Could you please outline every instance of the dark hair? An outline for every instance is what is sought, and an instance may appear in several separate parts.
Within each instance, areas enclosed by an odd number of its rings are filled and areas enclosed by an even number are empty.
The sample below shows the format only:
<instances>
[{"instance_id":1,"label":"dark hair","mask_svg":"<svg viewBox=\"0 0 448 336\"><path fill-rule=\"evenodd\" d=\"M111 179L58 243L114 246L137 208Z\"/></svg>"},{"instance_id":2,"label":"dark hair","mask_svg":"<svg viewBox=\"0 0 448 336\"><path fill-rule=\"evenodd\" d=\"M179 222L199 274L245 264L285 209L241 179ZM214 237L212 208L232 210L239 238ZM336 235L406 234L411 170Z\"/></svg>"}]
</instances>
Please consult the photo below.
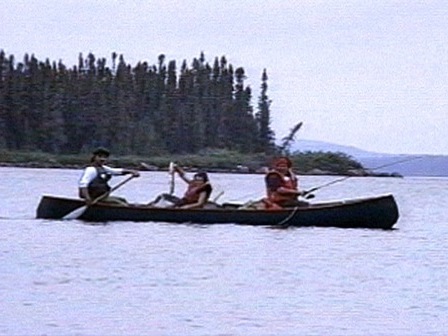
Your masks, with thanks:
<instances>
[{"instance_id":1,"label":"dark hair","mask_svg":"<svg viewBox=\"0 0 448 336\"><path fill-rule=\"evenodd\" d=\"M103 147L100 147L96 149L91 153L94 155L102 155L106 157L109 157L110 153L107 149Z\"/></svg>"},{"instance_id":2,"label":"dark hair","mask_svg":"<svg viewBox=\"0 0 448 336\"><path fill-rule=\"evenodd\" d=\"M103 147L99 147L92 152L92 157L91 155L90 161L91 163L94 162L95 158L97 155L101 155L105 157L109 157L110 153L107 149Z\"/></svg>"},{"instance_id":3,"label":"dark hair","mask_svg":"<svg viewBox=\"0 0 448 336\"><path fill-rule=\"evenodd\" d=\"M207 182L209 181L208 176L206 172L204 172L200 171L202 172L197 172L193 177L193 178L198 177L202 178L205 181L203 182Z\"/></svg>"},{"instance_id":4,"label":"dark hair","mask_svg":"<svg viewBox=\"0 0 448 336\"><path fill-rule=\"evenodd\" d=\"M275 167L281 164L286 164L288 168L290 168L292 167L292 163L290 159L287 157L281 156L283 157L276 158L273 163L274 168Z\"/></svg>"}]
</instances>

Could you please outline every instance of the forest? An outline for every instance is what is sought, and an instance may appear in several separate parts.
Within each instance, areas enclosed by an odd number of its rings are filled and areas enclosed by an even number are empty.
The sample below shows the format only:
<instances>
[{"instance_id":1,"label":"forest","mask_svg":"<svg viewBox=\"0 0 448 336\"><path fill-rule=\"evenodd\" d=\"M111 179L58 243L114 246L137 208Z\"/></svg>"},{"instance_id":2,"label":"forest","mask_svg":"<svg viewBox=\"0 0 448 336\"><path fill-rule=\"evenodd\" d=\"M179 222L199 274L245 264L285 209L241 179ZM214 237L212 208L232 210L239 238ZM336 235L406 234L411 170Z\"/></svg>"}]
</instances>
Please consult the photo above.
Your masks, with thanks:
<instances>
[{"instance_id":1,"label":"forest","mask_svg":"<svg viewBox=\"0 0 448 336\"><path fill-rule=\"evenodd\" d=\"M246 75L243 67L235 67L224 57L215 57L212 66L207 62L203 52L189 64L184 59L179 70L175 60L167 61L164 55L159 55L156 64L150 65L146 62L139 62L134 66L126 63L123 55L111 54L110 67L106 58L98 58L90 52L85 58L79 53L78 64L69 68L61 61L39 60L33 55L26 54L20 62L0 49L0 151L3 163L19 165L54 167L78 165L91 150L99 146L107 147L123 163L135 166L139 161L151 158L152 163L161 167L174 158L191 165L230 169L242 163L255 167L266 165L273 156L280 154L289 154L289 146L303 123L299 123L291 128L290 134L281 139L281 145L276 145L275 133L271 128L271 101L268 95L268 75L265 68L261 73L260 88L256 108L252 104L252 88L245 84ZM353 169L363 169L360 164L343 153L300 153L290 157L303 173L317 169L338 174L344 174Z\"/></svg>"},{"instance_id":2,"label":"forest","mask_svg":"<svg viewBox=\"0 0 448 336\"><path fill-rule=\"evenodd\" d=\"M203 52L188 65L185 59L179 68L174 60L169 61L161 54L153 65L140 61L134 66L126 63L124 56L112 53L110 63L104 58L98 58L91 53L84 57L79 53L77 66L68 67L61 61L39 60L33 55L26 54L21 61L0 49L0 149L10 151L35 151L54 154L74 154L85 153L98 146L105 146L118 155L194 154L207 148L220 149L245 153L271 153L277 150L275 143L275 135L270 126L270 100L267 94L268 86L268 76L266 70L261 72L260 91L257 106L252 106L252 88L245 84L245 69L228 63L225 56L215 58L212 65L207 62Z\"/></svg>"}]
</instances>

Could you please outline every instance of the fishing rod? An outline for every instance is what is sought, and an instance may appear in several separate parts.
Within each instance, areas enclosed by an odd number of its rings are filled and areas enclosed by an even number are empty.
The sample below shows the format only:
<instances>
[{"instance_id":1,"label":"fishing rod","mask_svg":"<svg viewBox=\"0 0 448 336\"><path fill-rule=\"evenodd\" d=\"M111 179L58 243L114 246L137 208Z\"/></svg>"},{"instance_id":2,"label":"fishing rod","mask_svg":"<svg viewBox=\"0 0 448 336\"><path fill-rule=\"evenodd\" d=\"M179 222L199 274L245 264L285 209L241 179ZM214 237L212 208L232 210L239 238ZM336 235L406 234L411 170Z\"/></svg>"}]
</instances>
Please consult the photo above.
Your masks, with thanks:
<instances>
[{"instance_id":1,"label":"fishing rod","mask_svg":"<svg viewBox=\"0 0 448 336\"><path fill-rule=\"evenodd\" d=\"M316 187L310 189L303 192L302 195L306 198L311 198L315 197L311 193L325 187L341 182L357 175L349 175L351 176L346 176L329 182ZM417 156L419 157L414 157L401 160L386 164L381 165L377 167L368 169L366 170L374 171L383 168L389 167L397 164L411 161L423 158L422 156Z\"/></svg>"}]
</instances>

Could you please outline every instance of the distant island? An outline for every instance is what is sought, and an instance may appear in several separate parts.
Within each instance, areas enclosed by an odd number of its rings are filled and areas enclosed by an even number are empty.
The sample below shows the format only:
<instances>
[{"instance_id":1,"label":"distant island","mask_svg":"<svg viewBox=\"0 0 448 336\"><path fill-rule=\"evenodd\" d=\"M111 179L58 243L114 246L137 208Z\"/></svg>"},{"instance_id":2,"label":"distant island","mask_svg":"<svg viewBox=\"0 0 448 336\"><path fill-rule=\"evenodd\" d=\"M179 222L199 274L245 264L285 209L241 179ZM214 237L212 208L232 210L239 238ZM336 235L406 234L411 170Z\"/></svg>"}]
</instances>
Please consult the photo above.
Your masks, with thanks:
<instances>
[{"instance_id":1,"label":"distant island","mask_svg":"<svg viewBox=\"0 0 448 336\"><path fill-rule=\"evenodd\" d=\"M366 151L352 146L346 146L320 141L299 139L292 146L292 152L309 151L321 151L342 152L352 157L363 165L367 169L372 169L380 173L391 174L395 173L404 176L414 176L443 177L448 176L448 155L434 155L400 154L390 154ZM378 169L374 168L382 167Z\"/></svg>"}]
</instances>

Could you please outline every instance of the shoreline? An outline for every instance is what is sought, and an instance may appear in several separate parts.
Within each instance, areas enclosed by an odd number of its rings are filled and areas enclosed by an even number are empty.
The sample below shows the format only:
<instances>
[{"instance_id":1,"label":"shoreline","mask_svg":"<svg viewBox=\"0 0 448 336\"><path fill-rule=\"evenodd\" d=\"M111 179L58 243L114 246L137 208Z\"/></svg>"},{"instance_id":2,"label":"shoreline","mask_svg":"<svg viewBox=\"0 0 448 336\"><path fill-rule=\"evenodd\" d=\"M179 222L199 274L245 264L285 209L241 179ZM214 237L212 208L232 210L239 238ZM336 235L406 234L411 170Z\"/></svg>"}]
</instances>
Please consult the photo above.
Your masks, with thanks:
<instances>
[{"instance_id":1,"label":"shoreline","mask_svg":"<svg viewBox=\"0 0 448 336\"><path fill-rule=\"evenodd\" d=\"M154 156L138 155L112 155L106 163L112 167L120 167L142 171L167 171L171 162L175 162L187 171L192 172L203 170L212 173L245 174L265 174L268 169L268 165L272 158L263 154L243 154L236 152L208 150L194 155L174 155L166 154ZM290 157L296 159L294 171L297 175L337 176L404 177L396 173L377 173L364 167L348 156L336 157L334 153L318 153L296 154ZM91 154L55 154L40 152L14 151L0 150L0 167L34 168L49 169L84 169L89 163ZM315 160L322 163L309 164Z\"/></svg>"},{"instance_id":2,"label":"shoreline","mask_svg":"<svg viewBox=\"0 0 448 336\"><path fill-rule=\"evenodd\" d=\"M342 176L365 177L385 177L402 178L402 175L395 173L375 173L364 170L354 170L348 171L344 174L338 174L334 172L320 170L318 169L314 169L310 171L301 171L296 169L295 172L297 175L308 176ZM13 168L45 169L77 169L81 170L85 168L86 165L74 164L63 164L55 162L0 162L0 167ZM201 169L205 170L209 173L236 174L265 174L267 167L263 167L253 170L246 167L237 167L233 169L225 168L201 168L184 166L183 169L188 172L195 172ZM168 171L168 168L163 168L153 165L149 165L141 161L139 164L129 166L127 167L142 171Z\"/></svg>"}]
</instances>

